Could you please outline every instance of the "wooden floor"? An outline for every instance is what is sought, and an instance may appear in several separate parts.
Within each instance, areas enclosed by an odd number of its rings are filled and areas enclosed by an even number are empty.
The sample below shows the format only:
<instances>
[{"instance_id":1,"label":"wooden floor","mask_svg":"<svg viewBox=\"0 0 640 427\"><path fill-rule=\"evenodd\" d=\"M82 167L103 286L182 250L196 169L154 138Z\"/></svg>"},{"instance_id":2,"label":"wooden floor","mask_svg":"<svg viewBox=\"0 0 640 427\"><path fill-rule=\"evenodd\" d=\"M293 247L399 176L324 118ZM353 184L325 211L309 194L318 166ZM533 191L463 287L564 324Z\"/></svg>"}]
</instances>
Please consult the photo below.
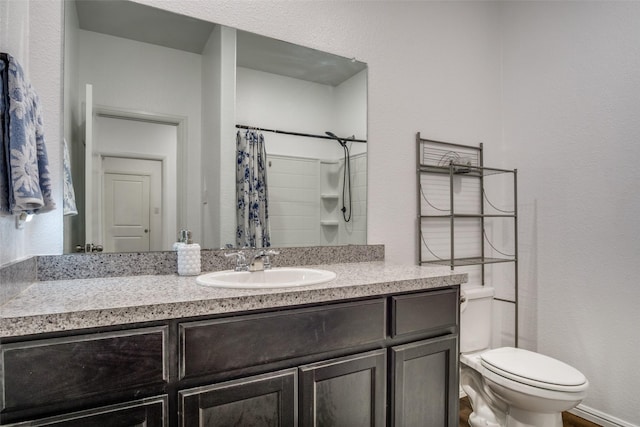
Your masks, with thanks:
<instances>
[{"instance_id":1,"label":"wooden floor","mask_svg":"<svg viewBox=\"0 0 640 427\"><path fill-rule=\"evenodd\" d=\"M562 417L563 419L563 427L602 427L599 425L583 419L567 412L565 412ZM468 423L468 418L472 411L471 406L467 397L460 400L460 427L470 427Z\"/></svg>"}]
</instances>

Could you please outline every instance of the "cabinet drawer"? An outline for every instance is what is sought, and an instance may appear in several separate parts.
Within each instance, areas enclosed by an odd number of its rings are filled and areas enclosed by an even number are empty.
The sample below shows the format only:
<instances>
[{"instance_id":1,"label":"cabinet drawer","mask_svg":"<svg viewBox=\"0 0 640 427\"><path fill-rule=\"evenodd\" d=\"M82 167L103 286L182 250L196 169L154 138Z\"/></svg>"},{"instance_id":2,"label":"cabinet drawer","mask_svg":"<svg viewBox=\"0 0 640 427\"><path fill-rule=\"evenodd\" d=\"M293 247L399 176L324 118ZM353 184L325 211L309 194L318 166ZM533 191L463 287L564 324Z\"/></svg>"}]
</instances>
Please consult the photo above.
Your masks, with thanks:
<instances>
[{"instance_id":1,"label":"cabinet drawer","mask_svg":"<svg viewBox=\"0 0 640 427\"><path fill-rule=\"evenodd\" d=\"M77 336L3 345L1 352L4 379L1 399L3 410L23 409L107 394L111 392L121 392L167 381L168 361L165 352L168 328L164 326L124 331L90 334Z\"/></svg>"},{"instance_id":2,"label":"cabinet drawer","mask_svg":"<svg viewBox=\"0 0 640 427\"><path fill-rule=\"evenodd\" d=\"M447 289L392 297L392 336L421 333L436 332L441 329L446 330L458 324L459 299L457 289Z\"/></svg>"},{"instance_id":3,"label":"cabinet drawer","mask_svg":"<svg viewBox=\"0 0 640 427\"><path fill-rule=\"evenodd\" d=\"M168 427L168 396L163 396L87 410L54 417L11 424L8 427L107 427L134 426L157 427Z\"/></svg>"},{"instance_id":4,"label":"cabinet drawer","mask_svg":"<svg viewBox=\"0 0 640 427\"><path fill-rule=\"evenodd\" d=\"M383 340L386 334L385 321L386 304L384 298L369 301L329 305L321 307L285 310L280 312L185 323L180 325L180 377L184 378L206 374L212 374L309 355L343 349Z\"/></svg>"}]
</instances>

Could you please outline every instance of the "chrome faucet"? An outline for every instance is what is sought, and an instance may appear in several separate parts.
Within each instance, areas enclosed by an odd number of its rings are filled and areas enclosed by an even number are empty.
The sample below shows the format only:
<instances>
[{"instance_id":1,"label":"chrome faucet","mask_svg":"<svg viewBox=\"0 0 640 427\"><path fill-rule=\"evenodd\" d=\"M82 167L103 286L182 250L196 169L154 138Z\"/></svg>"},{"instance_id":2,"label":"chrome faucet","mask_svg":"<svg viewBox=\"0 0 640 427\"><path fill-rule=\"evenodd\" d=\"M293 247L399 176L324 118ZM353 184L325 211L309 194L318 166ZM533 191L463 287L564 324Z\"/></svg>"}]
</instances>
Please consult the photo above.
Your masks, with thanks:
<instances>
[{"instance_id":1,"label":"chrome faucet","mask_svg":"<svg viewBox=\"0 0 640 427\"><path fill-rule=\"evenodd\" d=\"M262 271L266 269L271 269L270 256L279 254L279 251L259 249L250 257L251 261L249 263L248 267L249 271Z\"/></svg>"},{"instance_id":2,"label":"chrome faucet","mask_svg":"<svg viewBox=\"0 0 640 427\"><path fill-rule=\"evenodd\" d=\"M257 249L255 252L249 252L248 257L243 250L237 252L229 253L225 253L225 257L236 257L236 262L235 271L262 271L267 269L271 269L271 265L270 256L277 255L280 253L274 250Z\"/></svg>"}]
</instances>

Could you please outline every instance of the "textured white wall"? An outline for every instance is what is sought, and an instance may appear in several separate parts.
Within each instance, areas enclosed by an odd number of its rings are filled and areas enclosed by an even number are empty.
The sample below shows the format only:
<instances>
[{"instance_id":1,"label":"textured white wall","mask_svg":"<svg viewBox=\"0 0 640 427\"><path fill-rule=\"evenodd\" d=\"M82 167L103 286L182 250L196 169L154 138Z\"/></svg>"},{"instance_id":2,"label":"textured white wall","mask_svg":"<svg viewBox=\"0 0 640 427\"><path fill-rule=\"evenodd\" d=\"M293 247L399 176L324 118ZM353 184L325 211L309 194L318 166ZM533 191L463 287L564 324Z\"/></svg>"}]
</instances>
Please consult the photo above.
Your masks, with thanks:
<instances>
[{"instance_id":1,"label":"textured white wall","mask_svg":"<svg viewBox=\"0 0 640 427\"><path fill-rule=\"evenodd\" d=\"M621 419L620 425L640 425L637 391L640 387L640 377L634 369L640 344L639 276L640 270L640 201L638 187L640 180L640 119L640 2L519 2L506 4L504 10L504 145L506 163L519 167L521 282L524 288L525 318L522 325L538 350L574 365L588 377L591 385L584 405Z\"/></svg>"}]
</instances>

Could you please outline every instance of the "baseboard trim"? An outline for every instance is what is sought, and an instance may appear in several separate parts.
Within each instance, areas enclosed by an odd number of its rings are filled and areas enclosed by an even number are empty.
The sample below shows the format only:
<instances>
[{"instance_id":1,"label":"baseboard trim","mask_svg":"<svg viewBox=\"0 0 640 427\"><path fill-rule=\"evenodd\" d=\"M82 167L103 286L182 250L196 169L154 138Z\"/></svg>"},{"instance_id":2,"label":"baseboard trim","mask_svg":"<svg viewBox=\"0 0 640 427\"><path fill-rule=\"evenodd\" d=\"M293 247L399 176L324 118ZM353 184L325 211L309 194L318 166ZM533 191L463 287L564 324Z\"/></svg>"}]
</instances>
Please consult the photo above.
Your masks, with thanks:
<instances>
[{"instance_id":1,"label":"baseboard trim","mask_svg":"<svg viewBox=\"0 0 640 427\"><path fill-rule=\"evenodd\" d=\"M569 412L579 417L605 427L640 427L636 424L632 424L602 412L581 404L576 407L568 411Z\"/></svg>"}]
</instances>

